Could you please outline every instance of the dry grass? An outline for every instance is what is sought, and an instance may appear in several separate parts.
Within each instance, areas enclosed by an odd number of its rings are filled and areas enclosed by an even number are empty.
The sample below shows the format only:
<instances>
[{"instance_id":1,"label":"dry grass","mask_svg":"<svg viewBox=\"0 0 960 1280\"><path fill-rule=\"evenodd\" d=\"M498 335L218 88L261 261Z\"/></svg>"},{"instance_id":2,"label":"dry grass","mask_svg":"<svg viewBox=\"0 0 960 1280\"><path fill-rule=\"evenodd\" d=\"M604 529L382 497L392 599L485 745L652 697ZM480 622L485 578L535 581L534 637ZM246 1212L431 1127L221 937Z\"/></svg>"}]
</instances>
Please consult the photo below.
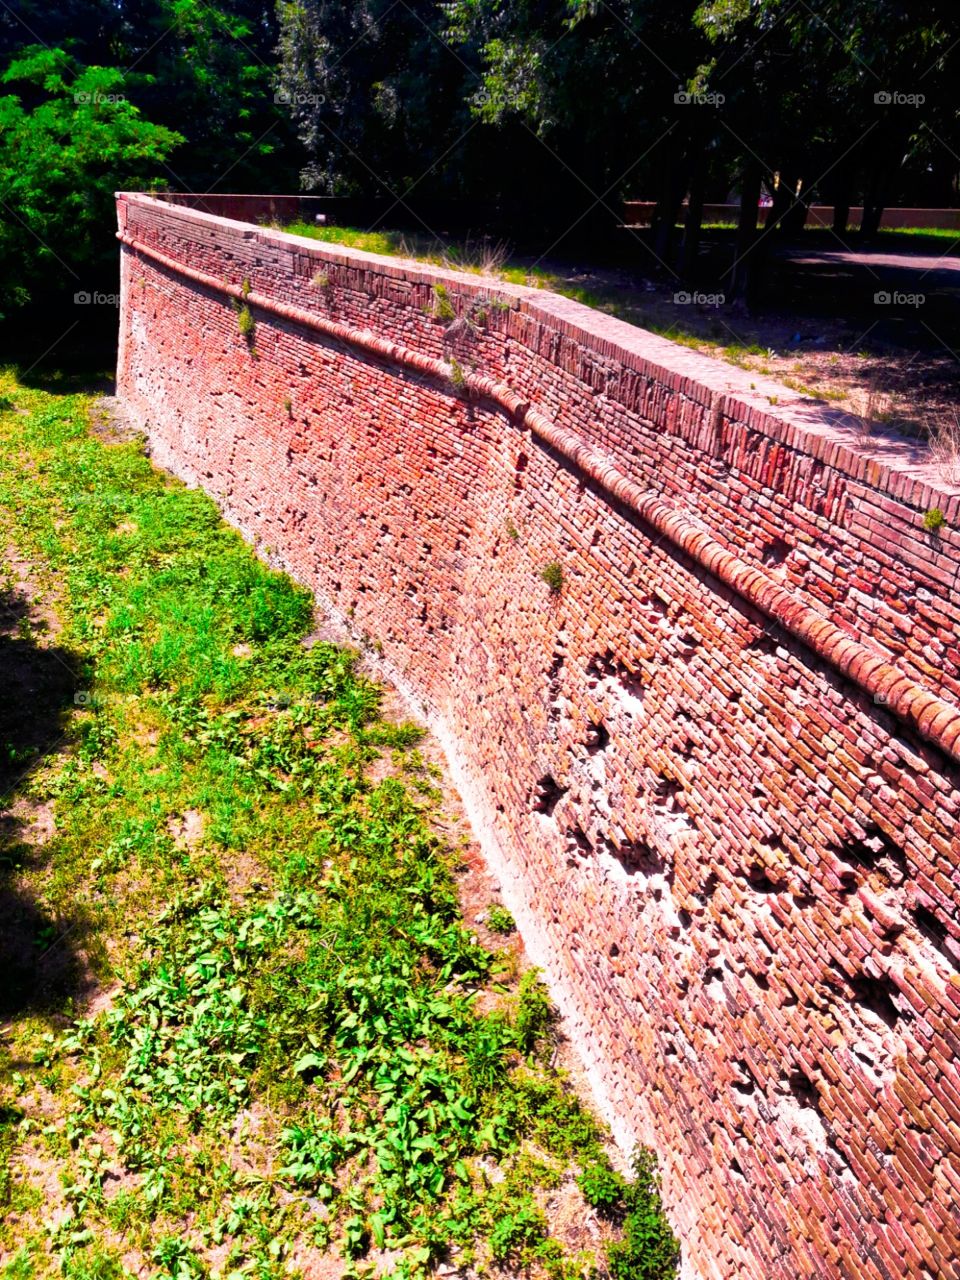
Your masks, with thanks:
<instances>
[{"instance_id":1,"label":"dry grass","mask_svg":"<svg viewBox=\"0 0 960 1280\"><path fill-rule=\"evenodd\" d=\"M941 415L933 421L930 427L930 449L940 478L949 485L960 485L960 415L955 412Z\"/></svg>"}]
</instances>

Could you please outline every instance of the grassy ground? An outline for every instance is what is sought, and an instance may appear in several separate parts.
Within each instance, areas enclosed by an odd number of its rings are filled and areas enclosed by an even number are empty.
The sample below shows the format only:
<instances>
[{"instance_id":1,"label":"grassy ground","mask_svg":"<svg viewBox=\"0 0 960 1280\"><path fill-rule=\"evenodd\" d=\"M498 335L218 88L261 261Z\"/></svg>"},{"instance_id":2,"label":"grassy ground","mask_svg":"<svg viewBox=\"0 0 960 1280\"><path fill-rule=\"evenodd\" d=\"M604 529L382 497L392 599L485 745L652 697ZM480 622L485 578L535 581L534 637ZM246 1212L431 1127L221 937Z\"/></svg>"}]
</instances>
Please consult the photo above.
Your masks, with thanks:
<instances>
[{"instance_id":1,"label":"grassy ground","mask_svg":"<svg viewBox=\"0 0 960 1280\"><path fill-rule=\"evenodd\" d=\"M960 255L960 228L949 228L902 227L881 229L863 248L866 253L879 251ZM836 249L842 248L841 240L853 248L859 247L859 228L848 228L841 237L835 236L829 228L808 224L803 229L803 234L810 237L829 238ZM704 222L702 230L706 232L737 232L738 224L734 221ZM678 220L677 229L682 230L683 223Z\"/></svg>"},{"instance_id":2,"label":"grassy ground","mask_svg":"<svg viewBox=\"0 0 960 1280\"><path fill-rule=\"evenodd\" d=\"M648 1280L674 1275L677 1250L660 1207L651 1157L641 1151L629 1183L610 1168L605 1134L551 1063L557 1044L553 1013L535 971L522 972L509 914L494 902L487 917L488 950L463 920L457 892L460 854L442 837L439 782L418 748L420 729L384 718L381 690L358 671L356 656L323 642L303 644L314 620L309 595L259 562L204 498L154 471L139 446L90 429L88 399L24 389L9 374L0 376L0 956L4 977L0 1013L0 1274L7 1280L59 1275L77 1279L306 1276L518 1274Z\"/></svg>"},{"instance_id":3,"label":"grassy ground","mask_svg":"<svg viewBox=\"0 0 960 1280\"><path fill-rule=\"evenodd\" d=\"M495 276L508 283L553 288L562 283L561 278L547 270L510 259L505 243L482 239L473 241L443 240L414 233L387 230L365 231L358 228L316 224L301 221L284 226L286 232L372 253L411 258L450 269Z\"/></svg>"}]
</instances>

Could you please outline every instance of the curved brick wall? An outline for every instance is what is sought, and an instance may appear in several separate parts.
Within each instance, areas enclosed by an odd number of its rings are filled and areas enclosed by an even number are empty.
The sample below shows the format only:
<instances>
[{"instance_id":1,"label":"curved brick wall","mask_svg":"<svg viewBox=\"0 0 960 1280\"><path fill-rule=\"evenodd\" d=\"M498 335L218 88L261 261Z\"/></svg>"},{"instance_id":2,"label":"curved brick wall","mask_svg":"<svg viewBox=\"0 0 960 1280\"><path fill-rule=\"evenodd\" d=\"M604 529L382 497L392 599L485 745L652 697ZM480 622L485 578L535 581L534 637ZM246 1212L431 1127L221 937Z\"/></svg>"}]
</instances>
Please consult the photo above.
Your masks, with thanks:
<instances>
[{"instance_id":1,"label":"curved brick wall","mask_svg":"<svg viewBox=\"0 0 960 1280\"><path fill-rule=\"evenodd\" d=\"M477 833L573 1027L600 1101L624 1146L640 1137L661 1153L665 1195L692 1277L959 1277L960 1117L960 940L957 814L960 743L960 497L938 488L923 455L886 439L858 446L816 406L560 297L331 247L133 195L118 198L123 254L119 393L148 427L155 459L216 497L229 518L324 600L358 637L376 637L390 673L416 698L446 744ZM235 306L246 291L256 326L252 350L239 334ZM937 537L922 530L922 513L939 505L948 521ZM563 590L554 594L539 574L552 561L562 566ZM441 318L440 284L459 318Z\"/></svg>"}]
</instances>

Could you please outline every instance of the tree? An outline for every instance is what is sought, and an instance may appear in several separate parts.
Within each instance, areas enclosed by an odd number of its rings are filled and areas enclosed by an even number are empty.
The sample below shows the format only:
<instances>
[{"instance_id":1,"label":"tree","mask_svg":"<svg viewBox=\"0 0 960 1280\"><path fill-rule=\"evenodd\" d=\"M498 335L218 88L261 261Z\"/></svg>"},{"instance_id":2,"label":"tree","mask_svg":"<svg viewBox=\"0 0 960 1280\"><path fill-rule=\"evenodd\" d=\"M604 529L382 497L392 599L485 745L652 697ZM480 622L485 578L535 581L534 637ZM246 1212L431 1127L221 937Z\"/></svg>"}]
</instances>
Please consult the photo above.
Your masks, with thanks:
<instances>
[{"instance_id":1,"label":"tree","mask_svg":"<svg viewBox=\"0 0 960 1280\"><path fill-rule=\"evenodd\" d=\"M0 200L4 214L0 230L0 307L4 311L24 303L33 292L56 283L63 285L99 260L110 242L104 232L114 226L113 193L118 185L135 186L147 183L182 137L170 130L146 121L121 92L122 76L114 68L77 67L63 50L33 46L12 62L1 79L5 85L17 85L21 92L0 97Z\"/></svg>"},{"instance_id":2,"label":"tree","mask_svg":"<svg viewBox=\"0 0 960 1280\"><path fill-rule=\"evenodd\" d=\"M692 28L693 0L614 0L609 4L586 0L570 0L569 4L516 0L503 4L488 0L455 0L447 6L450 36L471 53L481 68L482 82L471 95L471 107L479 119L503 131L518 120L554 161L548 172L547 202L563 212L567 227L580 227L595 242L617 224L621 199L629 190L656 188L657 202L655 255L662 260L668 257L675 217L684 193L698 122L681 98L684 84L694 71L705 42Z\"/></svg>"},{"instance_id":3,"label":"tree","mask_svg":"<svg viewBox=\"0 0 960 1280\"><path fill-rule=\"evenodd\" d=\"M411 192L461 193L462 156L457 147L468 138L471 123L466 102L471 73L442 36L443 15L438 5L427 0L396 4L389 0L366 0L346 6L318 0L280 0L280 85L308 159L302 174L305 187L328 194L376 193L392 200Z\"/></svg>"}]
</instances>

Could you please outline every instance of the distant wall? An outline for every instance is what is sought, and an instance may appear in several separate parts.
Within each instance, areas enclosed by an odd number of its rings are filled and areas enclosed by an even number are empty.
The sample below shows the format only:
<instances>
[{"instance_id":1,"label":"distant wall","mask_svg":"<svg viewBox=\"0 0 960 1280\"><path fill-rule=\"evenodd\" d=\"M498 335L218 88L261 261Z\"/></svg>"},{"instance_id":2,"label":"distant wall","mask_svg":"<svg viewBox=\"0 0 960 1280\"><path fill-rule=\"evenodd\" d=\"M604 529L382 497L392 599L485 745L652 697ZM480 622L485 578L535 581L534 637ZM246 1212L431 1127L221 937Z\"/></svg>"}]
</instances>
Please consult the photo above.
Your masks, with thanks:
<instances>
[{"instance_id":1,"label":"distant wall","mask_svg":"<svg viewBox=\"0 0 960 1280\"><path fill-rule=\"evenodd\" d=\"M880 223L881 229L915 228L960 230L960 209L884 208ZM654 202L626 201L624 205L624 223L633 226L649 226L656 206ZM739 219L739 204L706 204L703 208L704 223L735 222ZM833 227L834 206L816 205L809 206L806 219L806 227ZM848 212L847 227L854 230L860 227L864 208L852 205ZM770 211L769 206L759 209L759 223L764 226Z\"/></svg>"},{"instance_id":2,"label":"distant wall","mask_svg":"<svg viewBox=\"0 0 960 1280\"><path fill-rule=\"evenodd\" d=\"M215 496L229 518L361 636L377 638L389 668L444 740L477 834L570 1022L599 1099L625 1147L638 1138L656 1147L689 1276L767 1280L960 1277L960 869L960 712L960 496L942 487L923 452L884 438L857 445L824 407L555 295L320 244L131 194L117 201L123 248L119 393L148 430L155 461ZM246 298L256 325L251 344L239 334L236 309ZM933 507L947 520L937 535L921 524ZM540 577L551 563L563 574L559 592Z\"/></svg>"},{"instance_id":3,"label":"distant wall","mask_svg":"<svg viewBox=\"0 0 960 1280\"><path fill-rule=\"evenodd\" d=\"M259 224L286 223L301 220L309 222L326 221L339 225L345 225L357 221L361 223L376 215L378 207L377 202L359 198L318 196L278 193L274 194L190 193L165 192L155 197L163 202L198 211Z\"/></svg>"}]
</instances>

